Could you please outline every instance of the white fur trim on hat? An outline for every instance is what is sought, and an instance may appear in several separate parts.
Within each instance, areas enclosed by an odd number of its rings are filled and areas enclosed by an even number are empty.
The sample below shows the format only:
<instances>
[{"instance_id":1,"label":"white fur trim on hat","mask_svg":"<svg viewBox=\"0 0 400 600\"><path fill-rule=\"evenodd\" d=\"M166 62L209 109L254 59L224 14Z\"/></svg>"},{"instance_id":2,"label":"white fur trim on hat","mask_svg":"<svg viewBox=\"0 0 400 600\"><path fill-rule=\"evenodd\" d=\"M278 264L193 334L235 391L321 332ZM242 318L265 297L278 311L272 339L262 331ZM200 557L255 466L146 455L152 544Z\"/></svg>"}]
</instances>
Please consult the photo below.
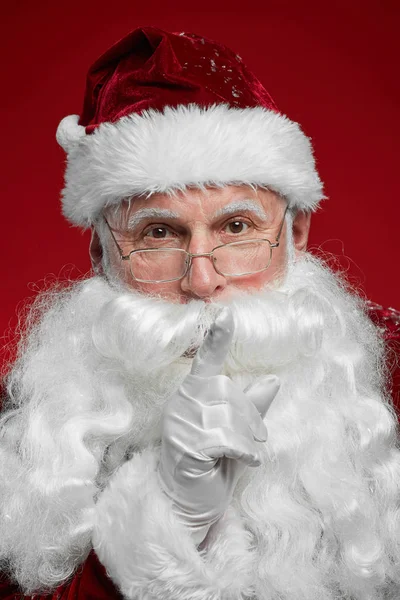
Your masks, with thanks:
<instances>
[{"instance_id":1,"label":"white fur trim on hat","mask_svg":"<svg viewBox=\"0 0 400 600\"><path fill-rule=\"evenodd\" d=\"M323 197L322 185L315 167L311 144L298 125L284 116L261 107L240 109L220 104L205 109L193 104L188 106L166 107L163 112L151 110L125 117L114 123L103 123L91 134L84 136L76 123L74 133L58 135L60 142L69 151L62 202L64 215L75 224L88 226L104 208L136 195L183 190L190 186L214 186L248 184L266 186L286 197L290 206L306 210L314 210Z\"/></svg>"},{"instance_id":2,"label":"white fur trim on hat","mask_svg":"<svg viewBox=\"0 0 400 600\"><path fill-rule=\"evenodd\" d=\"M198 550L189 532L173 513L172 503L160 488L157 477L158 451L150 449L132 458L117 471L99 498L96 507L96 515L92 540L94 550L111 578L127 599L147 598L154 600L238 600L251 595L251 584L254 579L253 555L250 549L251 540L235 510L231 506L223 517L210 529L202 550Z\"/></svg>"}]
</instances>

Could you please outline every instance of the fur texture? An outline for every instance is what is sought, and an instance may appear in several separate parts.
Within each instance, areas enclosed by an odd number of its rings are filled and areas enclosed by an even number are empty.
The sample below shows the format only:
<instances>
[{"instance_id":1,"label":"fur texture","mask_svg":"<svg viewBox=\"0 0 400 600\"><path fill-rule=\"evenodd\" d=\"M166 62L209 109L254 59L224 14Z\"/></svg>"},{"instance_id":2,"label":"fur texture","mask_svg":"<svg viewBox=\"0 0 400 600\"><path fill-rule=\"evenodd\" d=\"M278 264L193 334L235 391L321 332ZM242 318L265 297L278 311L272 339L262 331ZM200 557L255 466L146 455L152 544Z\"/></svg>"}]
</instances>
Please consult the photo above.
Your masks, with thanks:
<instances>
[{"instance_id":1,"label":"fur texture","mask_svg":"<svg viewBox=\"0 0 400 600\"><path fill-rule=\"evenodd\" d=\"M244 529L243 523L232 506L207 538L207 550L199 552L185 527L179 523L173 512L171 503L161 491L157 478L158 451L147 450L133 458L119 469L97 503L96 518L93 535L93 546L100 560L106 567L109 574L126 598L133 600L148 598L156 600L174 599L195 600L238 600L251 590L252 555L249 551L251 536Z\"/></svg>"},{"instance_id":2,"label":"fur texture","mask_svg":"<svg viewBox=\"0 0 400 600\"><path fill-rule=\"evenodd\" d=\"M68 153L62 203L64 215L74 224L86 226L93 222L104 207L120 203L122 199L136 195L182 190L191 186L220 186L228 184L244 184L265 186L285 196L291 207L306 210L314 210L323 197L322 185L315 167L311 144L298 125L281 114L261 108L235 109L222 104L202 109L195 104L176 108L166 107L163 112L149 111L125 117L114 123L101 124L91 135L85 135L84 128L78 125L76 116L66 117L60 124L56 138Z\"/></svg>"}]
</instances>

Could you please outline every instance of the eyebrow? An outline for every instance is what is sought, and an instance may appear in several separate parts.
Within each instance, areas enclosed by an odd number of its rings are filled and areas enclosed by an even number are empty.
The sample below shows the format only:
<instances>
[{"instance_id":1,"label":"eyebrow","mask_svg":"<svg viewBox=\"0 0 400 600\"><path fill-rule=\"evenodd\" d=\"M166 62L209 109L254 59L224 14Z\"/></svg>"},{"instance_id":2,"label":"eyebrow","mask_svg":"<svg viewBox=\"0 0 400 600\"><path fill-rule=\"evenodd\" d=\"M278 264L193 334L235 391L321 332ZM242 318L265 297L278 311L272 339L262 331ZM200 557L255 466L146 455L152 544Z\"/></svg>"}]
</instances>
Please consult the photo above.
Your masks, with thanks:
<instances>
[{"instance_id":1,"label":"eyebrow","mask_svg":"<svg viewBox=\"0 0 400 600\"><path fill-rule=\"evenodd\" d=\"M158 208L153 208L149 207L140 209L129 217L127 225L128 230L135 229L142 221L150 218L161 219L175 219L180 218L178 214L168 209Z\"/></svg>"},{"instance_id":2,"label":"eyebrow","mask_svg":"<svg viewBox=\"0 0 400 600\"><path fill-rule=\"evenodd\" d=\"M133 230L143 221L147 219L179 219L180 215L172 210L163 208L147 207L140 209L129 217L127 225L127 230ZM267 215L259 204L251 200L240 200L231 203L220 209L212 216L212 219L220 218L222 216L233 214L242 211L249 211L253 212L262 219L266 219Z\"/></svg>"},{"instance_id":3,"label":"eyebrow","mask_svg":"<svg viewBox=\"0 0 400 600\"><path fill-rule=\"evenodd\" d=\"M237 212L244 211L250 211L255 213L259 217L263 219L268 217L263 209L258 203L251 200L239 200L227 205L219 210L214 214L214 218L218 218L222 216L229 215Z\"/></svg>"}]
</instances>

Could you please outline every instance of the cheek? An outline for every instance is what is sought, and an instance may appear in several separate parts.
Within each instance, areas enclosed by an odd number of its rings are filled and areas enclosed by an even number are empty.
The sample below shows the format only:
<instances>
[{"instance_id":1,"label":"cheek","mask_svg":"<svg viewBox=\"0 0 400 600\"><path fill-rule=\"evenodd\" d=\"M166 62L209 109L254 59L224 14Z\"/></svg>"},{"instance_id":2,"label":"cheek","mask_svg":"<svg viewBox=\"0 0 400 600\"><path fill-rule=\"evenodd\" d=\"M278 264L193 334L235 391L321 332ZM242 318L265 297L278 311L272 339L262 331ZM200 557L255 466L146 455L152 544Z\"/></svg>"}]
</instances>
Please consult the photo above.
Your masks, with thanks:
<instances>
[{"instance_id":1,"label":"cheek","mask_svg":"<svg viewBox=\"0 0 400 600\"><path fill-rule=\"evenodd\" d=\"M147 283L143 283L137 282L131 278L131 280L127 282L130 287L146 295L153 296L159 296L164 299L169 300L173 302L183 302L181 295L180 282L178 281L161 284Z\"/></svg>"},{"instance_id":2,"label":"cheek","mask_svg":"<svg viewBox=\"0 0 400 600\"><path fill-rule=\"evenodd\" d=\"M275 270L274 271L271 266L265 271L257 274L247 276L243 278L232 279L227 287L227 292L229 292L229 287L232 291L235 289L245 290L248 289L260 290L276 278L277 274Z\"/></svg>"},{"instance_id":3,"label":"cheek","mask_svg":"<svg viewBox=\"0 0 400 600\"><path fill-rule=\"evenodd\" d=\"M260 273L249 276L241 279L231 280L230 285L231 286L241 290L250 288L256 290L260 290L267 285L273 282L278 284L286 274L287 264L286 236L282 236L280 245L276 248L273 249L271 262L268 268Z\"/></svg>"},{"instance_id":4,"label":"cheek","mask_svg":"<svg viewBox=\"0 0 400 600\"><path fill-rule=\"evenodd\" d=\"M156 297L160 297L166 300L177 303L184 303L188 301L182 294L180 285L180 281L165 283L161 284L137 282L132 278L128 269L127 273L123 278L124 283L129 287L145 295Z\"/></svg>"},{"instance_id":5,"label":"cheek","mask_svg":"<svg viewBox=\"0 0 400 600\"><path fill-rule=\"evenodd\" d=\"M113 276L117 278L128 287L146 295L163 297L164 299L168 299L174 302L184 302L186 301L182 295L180 285L180 281L171 282L162 284L146 283L136 282L131 275L129 261L122 261L119 256L114 253L112 248L109 254L109 267Z\"/></svg>"}]
</instances>

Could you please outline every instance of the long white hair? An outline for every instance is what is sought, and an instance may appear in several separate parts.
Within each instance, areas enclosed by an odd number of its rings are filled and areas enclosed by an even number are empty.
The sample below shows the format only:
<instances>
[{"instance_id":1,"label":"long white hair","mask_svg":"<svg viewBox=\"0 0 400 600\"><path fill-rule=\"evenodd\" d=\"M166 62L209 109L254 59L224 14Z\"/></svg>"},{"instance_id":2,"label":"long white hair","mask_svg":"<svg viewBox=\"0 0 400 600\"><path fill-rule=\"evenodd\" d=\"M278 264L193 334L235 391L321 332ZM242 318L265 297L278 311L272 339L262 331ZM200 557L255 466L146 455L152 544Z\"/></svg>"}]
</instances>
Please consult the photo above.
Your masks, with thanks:
<instances>
[{"instance_id":1,"label":"long white hair","mask_svg":"<svg viewBox=\"0 0 400 600\"><path fill-rule=\"evenodd\" d=\"M400 454L397 448L396 417L386 390L385 349L379 332L366 316L361 300L349 293L339 279L318 260L307 254L293 264L279 289L237 295L229 301L235 322L235 335L223 372L243 387L266 373L277 373L283 384L266 417L269 434L263 466L245 472L237 487L234 500L253 537L257 568L254 578L254 593L258 600L362 600L400 597ZM163 405L191 368L189 356L200 344L219 306L196 301L181 305L119 289L98 276L38 300L41 316L23 339L19 356L7 377L8 403L0 419L0 558L3 567L29 592L50 589L67 580L91 550L91 525L96 499L116 469L136 451L160 442L160 424Z\"/></svg>"}]
</instances>

